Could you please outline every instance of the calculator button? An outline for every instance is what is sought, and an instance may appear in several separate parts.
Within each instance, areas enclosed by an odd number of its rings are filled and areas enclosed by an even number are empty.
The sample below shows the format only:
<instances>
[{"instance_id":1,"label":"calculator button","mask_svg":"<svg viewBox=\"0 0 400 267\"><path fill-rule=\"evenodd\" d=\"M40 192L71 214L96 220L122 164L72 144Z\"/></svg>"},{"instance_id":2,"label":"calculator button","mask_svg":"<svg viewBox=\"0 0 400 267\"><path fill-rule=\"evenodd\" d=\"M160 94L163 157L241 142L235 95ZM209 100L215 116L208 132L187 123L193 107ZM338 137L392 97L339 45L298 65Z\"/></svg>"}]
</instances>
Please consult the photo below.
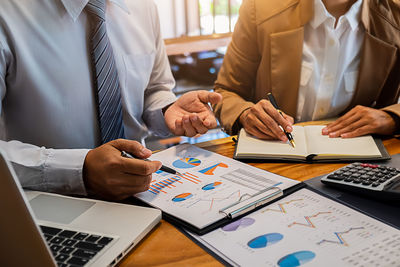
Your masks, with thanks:
<instances>
[{"instance_id":1,"label":"calculator button","mask_svg":"<svg viewBox=\"0 0 400 267\"><path fill-rule=\"evenodd\" d=\"M351 182L354 180L352 178L348 177L347 177L343 180L346 182Z\"/></svg>"},{"instance_id":2,"label":"calculator button","mask_svg":"<svg viewBox=\"0 0 400 267\"><path fill-rule=\"evenodd\" d=\"M342 176L333 174L328 176L327 177L327 178L335 180L342 180L345 178Z\"/></svg>"},{"instance_id":3,"label":"calculator button","mask_svg":"<svg viewBox=\"0 0 400 267\"><path fill-rule=\"evenodd\" d=\"M361 175L360 178L360 179L365 180L369 179L371 177L369 175L363 174L365 175Z\"/></svg>"},{"instance_id":4,"label":"calculator button","mask_svg":"<svg viewBox=\"0 0 400 267\"><path fill-rule=\"evenodd\" d=\"M357 178L355 178L354 180L353 178L353 183L358 184L362 182L362 180Z\"/></svg>"},{"instance_id":5,"label":"calculator button","mask_svg":"<svg viewBox=\"0 0 400 267\"><path fill-rule=\"evenodd\" d=\"M364 185L370 185L373 183L371 181L367 180L366 180L361 183Z\"/></svg>"},{"instance_id":6,"label":"calculator button","mask_svg":"<svg viewBox=\"0 0 400 267\"><path fill-rule=\"evenodd\" d=\"M379 182L375 182L371 184L372 187L376 187L380 185L380 183Z\"/></svg>"}]
</instances>

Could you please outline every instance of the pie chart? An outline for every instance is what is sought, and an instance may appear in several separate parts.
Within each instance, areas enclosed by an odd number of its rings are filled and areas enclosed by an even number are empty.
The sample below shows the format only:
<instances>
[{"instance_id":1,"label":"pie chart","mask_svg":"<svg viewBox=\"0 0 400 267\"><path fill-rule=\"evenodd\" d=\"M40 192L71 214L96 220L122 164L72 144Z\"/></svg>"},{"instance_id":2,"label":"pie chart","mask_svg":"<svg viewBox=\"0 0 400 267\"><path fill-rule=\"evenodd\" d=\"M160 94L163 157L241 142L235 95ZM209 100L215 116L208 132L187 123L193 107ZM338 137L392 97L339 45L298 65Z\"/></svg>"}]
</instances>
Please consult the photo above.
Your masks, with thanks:
<instances>
[{"instance_id":1,"label":"pie chart","mask_svg":"<svg viewBox=\"0 0 400 267\"><path fill-rule=\"evenodd\" d=\"M192 197L194 195L190 193L182 193L184 194L180 194L176 196L171 200L174 202L181 202Z\"/></svg>"},{"instance_id":2,"label":"pie chart","mask_svg":"<svg viewBox=\"0 0 400 267\"><path fill-rule=\"evenodd\" d=\"M264 248L265 247L276 243L283 239L283 235L279 233L268 233L254 238L247 243L248 246L254 249L260 248Z\"/></svg>"},{"instance_id":3,"label":"pie chart","mask_svg":"<svg viewBox=\"0 0 400 267\"><path fill-rule=\"evenodd\" d=\"M316 257L315 253L311 251L299 251L285 256L278 261L278 265L281 267L293 267L302 265L310 261Z\"/></svg>"},{"instance_id":4,"label":"pie chart","mask_svg":"<svg viewBox=\"0 0 400 267\"><path fill-rule=\"evenodd\" d=\"M217 181L206 185L202 187L202 190L206 191L215 189L217 187L223 183L221 182Z\"/></svg>"},{"instance_id":5,"label":"pie chart","mask_svg":"<svg viewBox=\"0 0 400 267\"><path fill-rule=\"evenodd\" d=\"M192 168L200 165L201 164L201 160L194 158L181 158L179 159L174 161L173 164L174 167L183 169L188 168Z\"/></svg>"},{"instance_id":6,"label":"pie chart","mask_svg":"<svg viewBox=\"0 0 400 267\"><path fill-rule=\"evenodd\" d=\"M255 219L249 217L245 217L240 219L239 219L221 228L224 231L228 232L232 232L237 230L241 228L245 228L255 223Z\"/></svg>"}]
</instances>

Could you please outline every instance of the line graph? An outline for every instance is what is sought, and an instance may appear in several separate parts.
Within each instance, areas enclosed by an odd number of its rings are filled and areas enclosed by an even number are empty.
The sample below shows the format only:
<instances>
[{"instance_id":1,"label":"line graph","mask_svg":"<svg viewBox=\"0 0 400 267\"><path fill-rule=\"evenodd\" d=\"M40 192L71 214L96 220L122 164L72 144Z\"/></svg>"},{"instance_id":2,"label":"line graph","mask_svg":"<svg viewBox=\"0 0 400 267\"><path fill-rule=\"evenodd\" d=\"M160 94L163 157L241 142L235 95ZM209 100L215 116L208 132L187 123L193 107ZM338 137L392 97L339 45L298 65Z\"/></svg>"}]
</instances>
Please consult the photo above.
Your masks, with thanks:
<instances>
[{"instance_id":1,"label":"line graph","mask_svg":"<svg viewBox=\"0 0 400 267\"><path fill-rule=\"evenodd\" d=\"M317 245L321 245L325 243L331 243L345 246L349 246L349 245L343 237L343 235L344 235L356 230L361 230L366 228L362 227L352 227L347 230L348 231L338 232L334 232L335 237L336 235L337 240L332 240L324 239L318 242L317 241Z\"/></svg>"},{"instance_id":2,"label":"line graph","mask_svg":"<svg viewBox=\"0 0 400 267\"><path fill-rule=\"evenodd\" d=\"M303 201L303 199L295 199L282 203L278 203L278 209L270 208L268 208L262 211L262 213L269 212L267 211L272 211L281 213L285 213L286 215L286 208L285 210L284 206L289 204L293 202L299 201Z\"/></svg>"},{"instance_id":3,"label":"line graph","mask_svg":"<svg viewBox=\"0 0 400 267\"><path fill-rule=\"evenodd\" d=\"M295 225L298 225L312 228L316 228L316 227L311 220L311 218L315 218L319 216L320 215L325 214L329 214L332 212L319 212L315 214L310 216L304 216L304 220L305 219L307 223L295 222L292 223L288 225L289 228Z\"/></svg>"},{"instance_id":4,"label":"line graph","mask_svg":"<svg viewBox=\"0 0 400 267\"><path fill-rule=\"evenodd\" d=\"M238 199L239 199L241 195L240 190L237 190L224 197L215 197L207 199L199 198L201 199L199 199L187 206L187 208L189 208L200 202L210 202L210 205L208 211L211 211L213 207L215 202L220 202L225 200L230 199L234 197Z\"/></svg>"}]
</instances>

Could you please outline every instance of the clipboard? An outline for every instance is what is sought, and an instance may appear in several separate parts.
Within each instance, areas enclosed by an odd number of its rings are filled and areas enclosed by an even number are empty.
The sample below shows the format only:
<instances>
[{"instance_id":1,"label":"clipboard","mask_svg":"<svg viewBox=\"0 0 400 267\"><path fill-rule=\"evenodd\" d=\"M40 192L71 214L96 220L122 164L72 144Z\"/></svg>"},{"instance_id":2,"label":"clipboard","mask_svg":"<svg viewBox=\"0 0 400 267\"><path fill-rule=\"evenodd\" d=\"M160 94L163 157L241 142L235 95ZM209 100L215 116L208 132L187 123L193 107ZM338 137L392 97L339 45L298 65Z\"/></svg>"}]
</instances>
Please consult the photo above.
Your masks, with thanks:
<instances>
[{"instance_id":1,"label":"clipboard","mask_svg":"<svg viewBox=\"0 0 400 267\"><path fill-rule=\"evenodd\" d=\"M183 228L192 232L198 235L203 235L223 226L235 220L245 216L265 206L281 199L285 197L302 188L306 187L305 183L301 182L289 188L282 190L277 187L269 187L252 195L250 195L225 207L220 209L220 213L224 213L225 217L204 228L199 228L189 223L163 211L162 212L162 218L179 228ZM148 206L149 205L142 201L140 202Z\"/></svg>"},{"instance_id":2,"label":"clipboard","mask_svg":"<svg viewBox=\"0 0 400 267\"><path fill-rule=\"evenodd\" d=\"M399 230L400 230L400 223L397 216L400 206L391 206L374 200L370 200L360 196L351 196L351 199L341 199L342 194L350 196L351 194L335 189L331 190L327 190L323 184L322 186L320 180L322 176L319 176L301 183L303 188L319 195L324 198L332 200L344 206L352 209L380 222ZM218 247L208 244L202 240L200 235L196 236L194 232L190 232L183 228L178 228L181 232L211 255L225 266L238 266L237 264L224 254L218 251ZM285 198L294 192L278 198L267 204L271 204ZM376 211L383 208L384 212L379 214ZM385 212L389 212L391 214L385 214ZM363 203L359 203L360 199ZM374 207L370 207L371 203ZM240 219L241 216L237 218ZM400 154L399 159L400 161Z\"/></svg>"}]
</instances>

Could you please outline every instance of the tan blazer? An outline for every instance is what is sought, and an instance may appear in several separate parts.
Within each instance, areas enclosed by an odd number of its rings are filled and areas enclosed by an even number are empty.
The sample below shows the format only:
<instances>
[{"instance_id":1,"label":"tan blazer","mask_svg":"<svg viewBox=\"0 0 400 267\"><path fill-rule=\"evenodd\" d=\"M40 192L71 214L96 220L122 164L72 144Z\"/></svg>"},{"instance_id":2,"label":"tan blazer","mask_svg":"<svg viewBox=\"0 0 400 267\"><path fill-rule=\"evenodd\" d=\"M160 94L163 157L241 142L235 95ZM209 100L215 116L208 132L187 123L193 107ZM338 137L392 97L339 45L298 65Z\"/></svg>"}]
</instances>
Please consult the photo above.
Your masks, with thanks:
<instances>
[{"instance_id":1,"label":"tan blazer","mask_svg":"<svg viewBox=\"0 0 400 267\"><path fill-rule=\"evenodd\" d=\"M252 106L260 100L266 98L267 93L272 92L280 106L280 108L293 117L296 115L301 67L304 32L304 25L310 21L314 13L314 0L244 0L240 10L240 15L215 85L215 90L223 95L223 101L213 107L216 114L225 130L230 134L236 134L239 126L237 121L242 112ZM362 49L358 80L353 99L346 111L357 105L362 105L377 108L382 108L400 116L400 105L396 104L400 92L400 59L399 55L400 39L400 0L364 0L361 13L362 24L366 31Z\"/></svg>"}]
</instances>

